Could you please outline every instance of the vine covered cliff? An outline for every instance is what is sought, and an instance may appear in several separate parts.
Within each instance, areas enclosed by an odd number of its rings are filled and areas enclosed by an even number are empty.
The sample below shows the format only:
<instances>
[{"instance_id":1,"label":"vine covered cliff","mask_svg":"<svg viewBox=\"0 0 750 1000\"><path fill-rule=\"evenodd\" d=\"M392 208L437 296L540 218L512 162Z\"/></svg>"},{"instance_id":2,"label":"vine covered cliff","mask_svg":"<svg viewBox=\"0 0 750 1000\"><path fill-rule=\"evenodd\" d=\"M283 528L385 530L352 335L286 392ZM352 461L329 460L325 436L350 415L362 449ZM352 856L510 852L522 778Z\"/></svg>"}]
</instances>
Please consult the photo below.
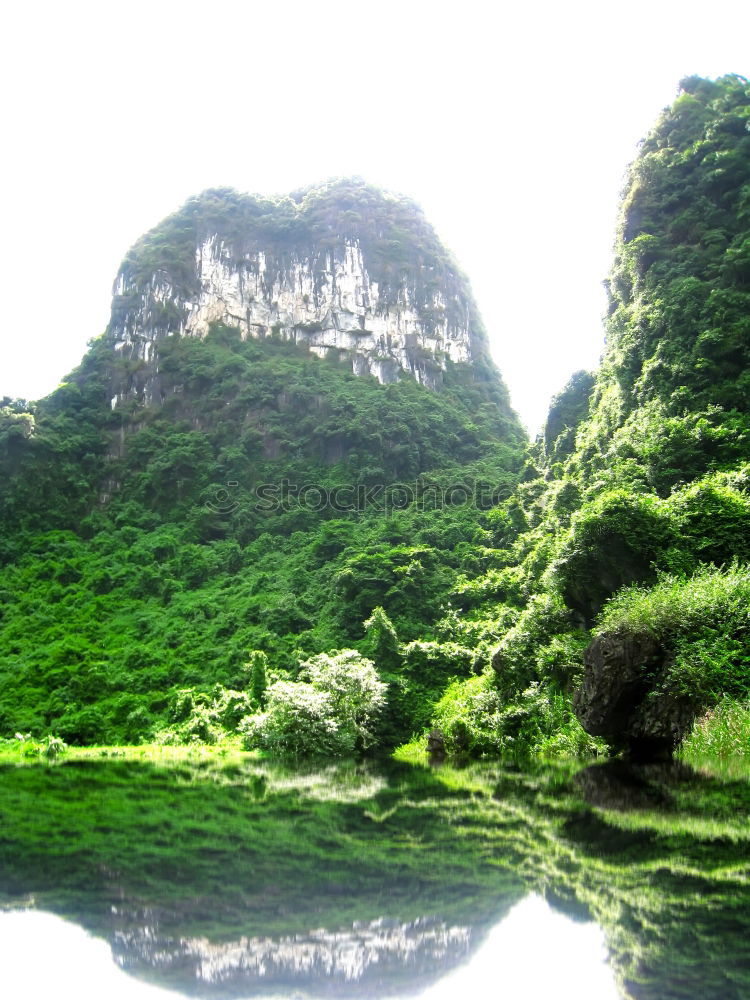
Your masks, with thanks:
<instances>
[{"instance_id":1,"label":"vine covered cliff","mask_svg":"<svg viewBox=\"0 0 750 1000\"><path fill-rule=\"evenodd\" d=\"M605 352L596 373L577 372L552 402L544 434L530 450L521 487L491 515L495 549L484 571L460 584L469 620L504 620L481 692L458 688L436 712L436 720L457 734L447 742L483 749L551 742L558 747L580 746L581 731L569 712L571 696L587 732L636 753L661 755L675 749L701 715L725 698L744 701L750 688L747 607L750 577L750 88L746 79L732 74L713 81L690 76L643 142L626 176L610 274ZM479 695L494 698L497 714L478 711Z\"/></svg>"}]
</instances>

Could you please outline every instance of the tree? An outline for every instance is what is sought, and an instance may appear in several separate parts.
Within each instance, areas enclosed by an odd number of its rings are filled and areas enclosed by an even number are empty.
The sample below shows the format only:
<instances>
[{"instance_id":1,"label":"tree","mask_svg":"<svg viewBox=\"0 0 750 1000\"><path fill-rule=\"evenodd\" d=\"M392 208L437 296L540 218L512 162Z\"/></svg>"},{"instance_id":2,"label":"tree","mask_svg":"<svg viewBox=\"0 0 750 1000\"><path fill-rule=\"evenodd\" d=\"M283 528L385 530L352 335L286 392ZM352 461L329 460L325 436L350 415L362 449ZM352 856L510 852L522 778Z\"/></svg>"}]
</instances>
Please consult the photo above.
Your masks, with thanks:
<instances>
[{"instance_id":1,"label":"tree","mask_svg":"<svg viewBox=\"0 0 750 1000\"><path fill-rule=\"evenodd\" d=\"M379 669L387 671L397 670L401 664L401 658L397 633L391 621L382 607L378 606L373 611L372 615L363 623L366 635L366 651L373 659Z\"/></svg>"},{"instance_id":2,"label":"tree","mask_svg":"<svg viewBox=\"0 0 750 1000\"><path fill-rule=\"evenodd\" d=\"M333 711L341 726L352 733L357 749L364 749L372 743L371 724L384 706L386 686L379 678L374 663L351 648L327 653L321 653L300 665L310 678L313 688L329 693Z\"/></svg>"},{"instance_id":3,"label":"tree","mask_svg":"<svg viewBox=\"0 0 750 1000\"><path fill-rule=\"evenodd\" d=\"M343 731L334 715L329 694L303 682L277 681L268 689L267 712L247 717L240 725L246 747L250 749L259 747L281 755L299 756L316 755L339 756L353 751L354 746L347 732Z\"/></svg>"},{"instance_id":4,"label":"tree","mask_svg":"<svg viewBox=\"0 0 750 1000\"><path fill-rule=\"evenodd\" d=\"M265 707L266 699L268 657L263 651L257 650L251 650L249 660L246 669L248 669L250 674L250 694L254 702L260 710Z\"/></svg>"}]
</instances>

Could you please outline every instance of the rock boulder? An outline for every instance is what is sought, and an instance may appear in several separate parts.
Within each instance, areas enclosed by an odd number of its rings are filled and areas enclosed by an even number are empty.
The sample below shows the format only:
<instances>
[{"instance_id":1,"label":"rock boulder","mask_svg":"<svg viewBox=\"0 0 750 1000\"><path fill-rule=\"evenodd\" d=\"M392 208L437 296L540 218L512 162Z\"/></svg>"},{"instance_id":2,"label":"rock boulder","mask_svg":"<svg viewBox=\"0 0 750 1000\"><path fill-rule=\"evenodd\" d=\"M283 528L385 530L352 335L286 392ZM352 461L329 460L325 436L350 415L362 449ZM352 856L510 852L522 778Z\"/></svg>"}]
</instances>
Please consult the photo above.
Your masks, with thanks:
<instances>
[{"instance_id":1,"label":"rock boulder","mask_svg":"<svg viewBox=\"0 0 750 1000\"><path fill-rule=\"evenodd\" d=\"M670 655L650 634L621 633L598 635L584 652L585 673L580 687L574 697L574 708L581 725L589 734L602 737L615 749L627 751L633 757L649 759L668 758L689 729L698 707L688 695L672 692L659 684L670 662Z\"/></svg>"}]
</instances>

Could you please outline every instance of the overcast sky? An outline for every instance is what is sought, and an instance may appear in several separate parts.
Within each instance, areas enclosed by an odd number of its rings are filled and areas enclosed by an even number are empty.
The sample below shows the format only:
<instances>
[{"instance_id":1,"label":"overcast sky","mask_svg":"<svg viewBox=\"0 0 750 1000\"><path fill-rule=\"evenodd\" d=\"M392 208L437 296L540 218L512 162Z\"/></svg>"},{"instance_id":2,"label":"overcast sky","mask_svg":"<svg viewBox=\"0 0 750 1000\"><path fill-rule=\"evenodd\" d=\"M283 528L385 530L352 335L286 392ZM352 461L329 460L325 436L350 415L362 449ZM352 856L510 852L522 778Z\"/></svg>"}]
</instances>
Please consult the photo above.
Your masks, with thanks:
<instances>
[{"instance_id":1,"label":"overcast sky","mask_svg":"<svg viewBox=\"0 0 750 1000\"><path fill-rule=\"evenodd\" d=\"M538 430L550 398L577 368L595 366L603 346L604 279L609 267L618 198L627 165L661 109L671 101L683 75L750 74L750 4L746 0L606 3L517 3L328 0L324 3L219 0L36 3L32 1L4 13L0 59L3 114L0 370L0 394L37 398L53 390L108 322L112 282L123 255L136 238L193 194L217 184L269 195L351 173L417 200L472 282L499 366L510 388L514 405L532 431Z\"/></svg>"}]
</instances>

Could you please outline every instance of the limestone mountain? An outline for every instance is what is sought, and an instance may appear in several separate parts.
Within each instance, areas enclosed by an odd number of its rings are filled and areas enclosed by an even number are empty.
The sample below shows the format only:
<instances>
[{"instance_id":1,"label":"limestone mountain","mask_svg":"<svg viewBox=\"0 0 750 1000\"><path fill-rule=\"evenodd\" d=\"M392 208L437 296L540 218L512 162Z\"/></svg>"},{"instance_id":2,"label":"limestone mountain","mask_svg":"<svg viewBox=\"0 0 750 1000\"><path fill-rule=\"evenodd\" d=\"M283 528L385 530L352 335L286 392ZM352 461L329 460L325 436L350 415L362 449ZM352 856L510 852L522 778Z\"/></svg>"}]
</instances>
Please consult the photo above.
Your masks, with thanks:
<instances>
[{"instance_id":1,"label":"limestone mountain","mask_svg":"<svg viewBox=\"0 0 750 1000\"><path fill-rule=\"evenodd\" d=\"M302 658L336 647L366 644L362 623L380 606L390 615L402 645L427 640L392 682L389 740L426 722L427 696L457 669L470 671L474 655L469 647L442 649L438 627L456 574L473 561L483 515L473 497L507 495L520 467L525 437L496 368L467 282L415 204L354 181L338 181L284 198L266 199L221 189L198 195L135 244L117 275L110 325L58 391L35 405L6 399L0 417L0 557L5 563L0 642L0 725L5 732L54 730L72 741L141 739L170 723L189 688L198 717L215 719L217 691L245 692L250 652L264 654L271 670L295 676Z\"/></svg>"},{"instance_id":2,"label":"limestone mountain","mask_svg":"<svg viewBox=\"0 0 750 1000\"><path fill-rule=\"evenodd\" d=\"M113 403L133 392L150 404L165 395L155 362L160 340L169 335L206 336L213 323L238 328L242 337L273 337L307 346L314 355L346 361L356 374L371 373L382 383L394 383L404 371L433 388L440 383L447 363L488 362L487 342L466 281L415 203L347 179L272 200L224 189L210 190L193 199L141 239L128 254L118 274L107 340L120 355L144 367L129 373L116 387Z\"/></svg>"},{"instance_id":3,"label":"limestone mountain","mask_svg":"<svg viewBox=\"0 0 750 1000\"><path fill-rule=\"evenodd\" d=\"M747 603L750 598L750 425L748 413L750 90L744 77L729 76L713 81L690 77L643 143L629 173L616 237L604 358L597 373L577 372L553 401L543 437L523 453L524 437L488 348L467 283L413 204L348 180L270 200L217 189L194 198L135 244L116 279L111 325L59 391L33 407L9 400L1 413L0 556L5 562L0 640L0 726L5 731L55 732L72 741L218 738L259 706L263 675L300 684L293 712L319 698L320 654L337 669L372 657L387 685L388 707L376 736L383 747L434 726L448 751L588 753L609 745L658 755L674 749L695 717L725 696L742 702L748 691Z\"/></svg>"}]
</instances>

